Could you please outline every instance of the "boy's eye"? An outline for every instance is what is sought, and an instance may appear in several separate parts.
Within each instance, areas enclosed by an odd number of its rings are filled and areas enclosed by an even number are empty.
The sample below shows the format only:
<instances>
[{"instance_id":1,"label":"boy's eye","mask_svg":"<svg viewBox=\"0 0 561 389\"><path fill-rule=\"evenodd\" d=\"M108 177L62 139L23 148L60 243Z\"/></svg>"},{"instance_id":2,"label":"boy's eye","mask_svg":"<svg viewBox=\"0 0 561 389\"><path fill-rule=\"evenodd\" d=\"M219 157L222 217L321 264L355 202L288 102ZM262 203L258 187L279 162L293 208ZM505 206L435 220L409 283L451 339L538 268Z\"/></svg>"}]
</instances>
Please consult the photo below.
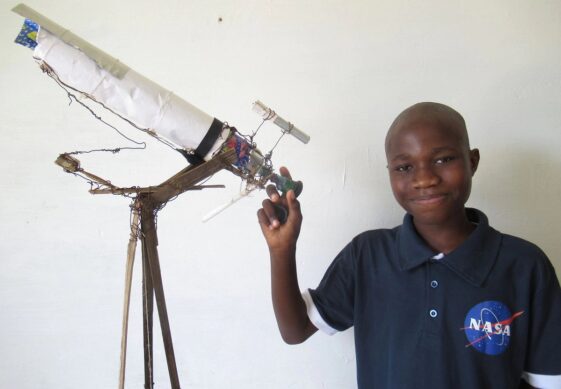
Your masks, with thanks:
<instances>
[{"instance_id":1,"label":"boy's eye","mask_svg":"<svg viewBox=\"0 0 561 389\"><path fill-rule=\"evenodd\" d=\"M406 172L410 170L412 168L411 165L399 165L394 168L394 170L397 172Z\"/></svg>"},{"instance_id":2,"label":"boy's eye","mask_svg":"<svg viewBox=\"0 0 561 389\"><path fill-rule=\"evenodd\" d=\"M447 163L455 159L455 157L451 156L444 156L446 157L437 158L435 161L436 164L442 164Z\"/></svg>"}]
</instances>

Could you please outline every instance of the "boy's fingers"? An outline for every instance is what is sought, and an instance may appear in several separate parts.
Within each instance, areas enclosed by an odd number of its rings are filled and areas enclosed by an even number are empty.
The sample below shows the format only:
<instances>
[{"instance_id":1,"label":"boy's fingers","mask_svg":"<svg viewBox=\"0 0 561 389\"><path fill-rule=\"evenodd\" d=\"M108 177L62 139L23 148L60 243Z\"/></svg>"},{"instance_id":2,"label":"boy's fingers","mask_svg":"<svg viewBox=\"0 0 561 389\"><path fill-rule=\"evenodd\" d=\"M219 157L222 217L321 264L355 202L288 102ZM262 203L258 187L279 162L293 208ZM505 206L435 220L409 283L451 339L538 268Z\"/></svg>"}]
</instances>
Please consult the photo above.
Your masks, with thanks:
<instances>
[{"instance_id":1,"label":"boy's fingers","mask_svg":"<svg viewBox=\"0 0 561 389\"><path fill-rule=\"evenodd\" d=\"M291 191L288 191L287 196L286 195L289 211L289 218L294 217L301 217L300 203L299 202L296 198L296 196L293 190L289 190Z\"/></svg>"},{"instance_id":2,"label":"boy's fingers","mask_svg":"<svg viewBox=\"0 0 561 389\"><path fill-rule=\"evenodd\" d=\"M262 203L262 211L263 216L266 220L266 225L268 225L270 229L271 228L277 228L280 224L277 217L272 201L266 199Z\"/></svg>"},{"instance_id":3,"label":"boy's fingers","mask_svg":"<svg viewBox=\"0 0 561 389\"><path fill-rule=\"evenodd\" d=\"M282 166L284 167L280 167L279 171L282 176L292 179L289 171L286 167Z\"/></svg>"},{"instance_id":4,"label":"boy's fingers","mask_svg":"<svg viewBox=\"0 0 561 389\"><path fill-rule=\"evenodd\" d=\"M280 196L276 188L276 186L271 184L266 187L266 192L268 196L272 201L277 202L280 198Z\"/></svg>"},{"instance_id":5,"label":"boy's fingers","mask_svg":"<svg viewBox=\"0 0 561 389\"><path fill-rule=\"evenodd\" d=\"M263 231L270 228L271 224L270 225L270 221L265 212L263 209L261 209L257 212L258 222Z\"/></svg>"},{"instance_id":6,"label":"boy's fingers","mask_svg":"<svg viewBox=\"0 0 561 389\"><path fill-rule=\"evenodd\" d=\"M259 209L257 212L257 215L258 221L262 228L268 226L269 222L269 221L265 214L263 209Z\"/></svg>"}]
</instances>

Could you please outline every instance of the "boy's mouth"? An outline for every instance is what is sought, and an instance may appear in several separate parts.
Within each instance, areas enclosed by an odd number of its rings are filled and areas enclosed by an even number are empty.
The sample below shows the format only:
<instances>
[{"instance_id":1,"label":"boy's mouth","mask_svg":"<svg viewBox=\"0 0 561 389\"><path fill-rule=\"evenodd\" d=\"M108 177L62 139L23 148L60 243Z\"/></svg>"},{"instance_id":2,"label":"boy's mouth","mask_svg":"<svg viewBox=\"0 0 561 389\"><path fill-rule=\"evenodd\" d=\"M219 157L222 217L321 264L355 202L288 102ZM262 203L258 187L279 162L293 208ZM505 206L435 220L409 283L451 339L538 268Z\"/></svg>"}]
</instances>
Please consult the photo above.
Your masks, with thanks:
<instances>
[{"instance_id":1,"label":"boy's mouth","mask_svg":"<svg viewBox=\"0 0 561 389\"><path fill-rule=\"evenodd\" d=\"M437 204L441 202L446 198L446 194L430 194L428 195L424 195L413 197L410 201L415 204L418 205L432 205Z\"/></svg>"}]
</instances>

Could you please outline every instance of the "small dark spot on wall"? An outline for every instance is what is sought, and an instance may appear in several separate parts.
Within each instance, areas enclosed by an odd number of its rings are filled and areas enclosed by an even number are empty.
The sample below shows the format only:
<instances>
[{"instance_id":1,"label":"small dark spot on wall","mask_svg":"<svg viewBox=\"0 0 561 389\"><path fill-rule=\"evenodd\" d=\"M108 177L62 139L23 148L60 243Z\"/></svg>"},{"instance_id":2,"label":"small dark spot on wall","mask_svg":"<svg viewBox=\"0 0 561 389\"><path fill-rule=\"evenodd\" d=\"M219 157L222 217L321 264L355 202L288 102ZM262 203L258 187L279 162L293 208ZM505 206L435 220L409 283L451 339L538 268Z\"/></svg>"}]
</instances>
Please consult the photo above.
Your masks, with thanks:
<instances>
[{"instance_id":1,"label":"small dark spot on wall","mask_svg":"<svg viewBox=\"0 0 561 389\"><path fill-rule=\"evenodd\" d=\"M220 18L219 16L218 21L220 24L223 20L223 18L221 17Z\"/></svg>"}]
</instances>

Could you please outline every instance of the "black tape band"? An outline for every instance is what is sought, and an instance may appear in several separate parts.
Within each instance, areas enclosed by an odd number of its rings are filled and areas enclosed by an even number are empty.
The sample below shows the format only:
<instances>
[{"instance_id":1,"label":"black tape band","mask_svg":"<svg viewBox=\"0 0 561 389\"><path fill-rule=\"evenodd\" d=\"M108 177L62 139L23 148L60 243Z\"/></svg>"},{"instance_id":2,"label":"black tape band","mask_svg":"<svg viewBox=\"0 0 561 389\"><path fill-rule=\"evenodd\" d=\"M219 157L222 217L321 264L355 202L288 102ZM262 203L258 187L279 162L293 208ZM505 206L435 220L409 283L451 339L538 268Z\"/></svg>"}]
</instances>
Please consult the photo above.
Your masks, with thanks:
<instances>
[{"instance_id":1,"label":"black tape band","mask_svg":"<svg viewBox=\"0 0 561 389\"><path fill-rule=\"evenodd\" d=\"M223 128L223 123L217 119L215 117L209 129L199 145L195 151L196 155L203 159L210 150L220 135Z\"/></svg>"},{"instance_id":2,"label":"black tape band","mask_svg":"<svg viewBox=\"0 0 561 389\"><path fill-rule=\"evenodd\" d=\"M188 153L184 150L178 149L177 151L181 152L186 158L190 164L198 164L204 162L204 158L208 153L211 149L220 135L222 131L223 127L223 123L217 119L215 117L210 127L202 140L198 146L194 153Z\"/></svg>"}]
</instances>

